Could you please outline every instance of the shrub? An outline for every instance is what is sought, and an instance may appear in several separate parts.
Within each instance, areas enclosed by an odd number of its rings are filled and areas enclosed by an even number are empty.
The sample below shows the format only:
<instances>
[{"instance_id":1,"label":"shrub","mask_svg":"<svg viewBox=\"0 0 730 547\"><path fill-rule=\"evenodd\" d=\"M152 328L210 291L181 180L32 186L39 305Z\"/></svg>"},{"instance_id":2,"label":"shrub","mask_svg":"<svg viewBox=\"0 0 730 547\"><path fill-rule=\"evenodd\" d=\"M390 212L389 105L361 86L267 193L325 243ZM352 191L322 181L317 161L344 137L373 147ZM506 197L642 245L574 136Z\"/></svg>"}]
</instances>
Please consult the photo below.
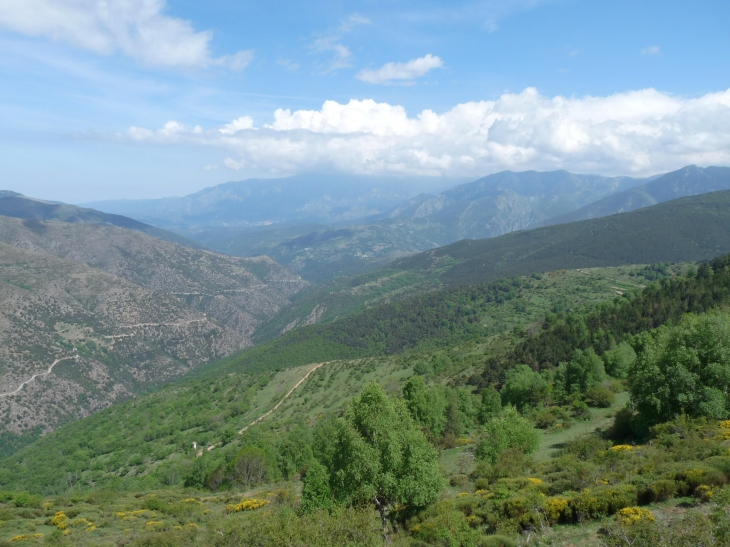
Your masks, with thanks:
<instances>
[{"instance_id":1,"label":"shrub","mask_svg":"<svg viewBox=\"0 0 730 547\"><path fill-rule=\"evenodd\" d=\"M478 459L496 463L498 456L506 450L514 448L525 454L530 454L536 451L540 442L540 435L530 422L522 417L514 408L508 407L501 415L489 421L484 427L482 439L476 450L476 455Z\"/></svg>"},{"instance_id":2,"label":"shrub","mask_svg":"<svg viewBox=\"0 0 730 547\"><path fill-rule=\"evenodd\" d=\"M615 402L615 395L613 391L606 387L602 386L595 386L586 391L586 397L587 403L591 406L602 408L610 407Z\"/></svg>"},{"instance_id":3,"label":"shrub","mask_svg":"<svg viewBox=\"0 0 730 547\"><path fill-rule=\"evenodd\" d=\"M450 476L449 481L450 485L456 487L462 488L466 488L470 483L469 477L464 474L458 474Z\"/></svg>"},{"instance_id":4,"label":"shrub","mask_svg":"<svg viewBox=\"0 0 730 547\"><path fill-rule=\"evenodd\" d=\"M655 481L649 482L640 486L638 490L637 498L640 503L645 504L661 501L665 501L672 498L677 492L677 485L674 480L664 479L660 479Z\"/></svg>"},{"instance_id":5,"label":"shrub","mask_svg":"<svg viewBox=\"0 0 730 547\"><path fill-rule=\"evenodd\" d=\"M604 487L593 490L586 489L570 501L570 505L574 518L580 521L586 519L594 519L612 515L621 509L635 505L637 502L637 490L635 486L631 485L620 485L615 487Z\"/></svg>"},{"instance_id":6,"label":"shrub","mask_svg":"<svg viewBox=\"0 0 730 547\"><path fill-rule=\"evenodd\" d=\"M548 497L543 503L542 508L550 524L556 524L572 521L572 510L569 498L562 496Z\"/></svg>"},{"instance_id":7,"label":"shrub","mask_svg":"<svg viewBox=\"0 0 730 547\"><path fill-rule=\"evenodd\" d=\"M632 526L644 522L654 522L655 520L653 513L649 510L640 507L632 506L620 510L617 515L617 521L623 526Z\"/></svg>"},{"instance_id":8,"label":"shrub","mask_svg":"<svg viewBox=\"0 0 730 547\"><path fill-rule=\"evenodd\" d=\"M513 405L519 409L529 406L534 406L541 402L546 398L548 391L548 384L541 374L532 370L528 365L517 365L506 373L504 385L501 391L502 399L504 403Z\"/></svg>"},{"instance_id":9,"label":"shrub","mask_svg":"<svg viewBox=\"0 0 730 547\"><path fill-rule=\"evenodd\" d=\"M575 455L578 459L586 461L592 459L599 453L606 450L611 446L611 442L602 439L595 435L585 435L574 440L566 442L562 452L565 454Z\"/></svg>"}]
</instances>

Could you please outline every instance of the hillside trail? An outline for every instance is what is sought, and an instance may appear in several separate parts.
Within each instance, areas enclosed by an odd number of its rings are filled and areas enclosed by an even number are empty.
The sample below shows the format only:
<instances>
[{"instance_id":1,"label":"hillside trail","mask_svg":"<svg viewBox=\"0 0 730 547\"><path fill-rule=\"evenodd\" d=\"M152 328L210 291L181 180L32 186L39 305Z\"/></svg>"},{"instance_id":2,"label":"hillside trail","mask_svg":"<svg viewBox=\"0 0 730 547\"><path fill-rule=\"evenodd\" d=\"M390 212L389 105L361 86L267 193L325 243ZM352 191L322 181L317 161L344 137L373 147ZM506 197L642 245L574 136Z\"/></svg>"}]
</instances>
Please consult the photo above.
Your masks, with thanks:
<instances>
[{"instance_id":1,"label":"hillside trail","mask_svg":"<svg viewBox=\"0 0 730 547\"><path fill-rule=\"evenodd\" d=\"M311 374L321 367L334 361L329 361L316 364L310 368L308 372L298 381L276 405L268 411L237 432L240 436L249 428L260 422L277 410L295 390L305 382ZM207 447L207 451L211 451L217 447L220 442ZM203 453L202 449L195 456L200 457Z\"/></svg>"},{"instance_id":2,"label":"hillside trail","mask_svg":"<svg viewBox=\"0 0 730 547\"><path fill-rule=\"evenodd\" d=\"M14 395L21 391L23 387L32 381L36 378L41 376L45 376L50 374L55 366L60 362L71 359L77 359L77 356L70 356L55 360L46 372L40 373L34 375L29 379L21 383L19 387L14 391L6 393L0 394L0 397L5 397Z\"/></svg>"}]
</instances>

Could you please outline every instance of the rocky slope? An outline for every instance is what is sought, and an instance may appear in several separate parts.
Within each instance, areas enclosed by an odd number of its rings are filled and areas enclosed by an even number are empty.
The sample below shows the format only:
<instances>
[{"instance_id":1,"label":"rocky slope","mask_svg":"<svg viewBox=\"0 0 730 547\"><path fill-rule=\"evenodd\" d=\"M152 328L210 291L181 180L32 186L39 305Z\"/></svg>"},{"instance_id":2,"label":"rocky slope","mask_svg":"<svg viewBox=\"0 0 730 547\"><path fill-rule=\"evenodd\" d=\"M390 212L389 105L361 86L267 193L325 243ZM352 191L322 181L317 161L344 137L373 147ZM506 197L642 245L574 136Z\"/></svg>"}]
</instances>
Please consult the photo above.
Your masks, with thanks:
<instances>
[{"instance_id":1,"label":"rocky slope","mask_svg":"<svg viewBox=\"0 0 730 547\"><path fill-rule=\"evenodd\" d=\"M268 257L245 258L231 257L166 241L130 230L85 224L72 224L61 222L46 222L0 217L0 241L32 252L48 254L94 267L154 291L168 294L196 311L203 313L236 332L241 337L241 345L247 345L251 334L260 321L273 315L286 304L291 296L307 285L302 279Z\"/></svg>"},{"instance_id":2,"label":"rocky slope","mask_svg":"<svg viewBox=\"0 0 730 547\"><path fill-rule=\"evenodd\" d=\"M47 431L66 421L84 416L180 375L201 363L224 356L247 345L249 341L235 331L182 304L175 297L154 291L86 265L26 250L0 243L0 395L0 429L19 433L38 426ZM46 374L55 361L52 371Z\"/></svg>"}]
</instances>

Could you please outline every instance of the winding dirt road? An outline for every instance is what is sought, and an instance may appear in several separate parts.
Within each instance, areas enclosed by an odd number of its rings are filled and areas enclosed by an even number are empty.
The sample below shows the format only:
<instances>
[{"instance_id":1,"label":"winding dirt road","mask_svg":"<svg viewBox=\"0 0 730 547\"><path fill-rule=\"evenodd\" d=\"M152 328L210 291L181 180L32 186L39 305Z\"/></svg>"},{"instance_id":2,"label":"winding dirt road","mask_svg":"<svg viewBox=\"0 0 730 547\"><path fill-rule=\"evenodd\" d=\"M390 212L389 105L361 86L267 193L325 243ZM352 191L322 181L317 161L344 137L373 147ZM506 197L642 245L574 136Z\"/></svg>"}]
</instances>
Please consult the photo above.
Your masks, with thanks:
<instances>
[{"instance_id":1,"label":"winding dirt road","mask_svg":"<svg viewBox=\"0 0 730 547\"><path fill-rule=\"evenodd\" d=\"M304 377L300 379L278 403L274 407L239 431L239 435L246 431L250 427L258 423L267 417L279 408L280 405L315 371L322 366L327 364L330 362L325 362L314 365Z\"/></svg>"},{"instance_id":2,"label":"winding dirt road","mask_svg":"<svg viewBox=\"0 0 730 547\"><path fill-rule=\"evenodd\" d=\"M20 392L24 386L32 381L37 377L49 375L53 369L59 362L71 359L76 359L76 356L69 356L71 357L66 357L55 360L46 372L33 375L31 378L21 383L19 387L15 391L6 393L0 394L0 397L5 397L14 395Z\"/></svg>"}]
</instances>

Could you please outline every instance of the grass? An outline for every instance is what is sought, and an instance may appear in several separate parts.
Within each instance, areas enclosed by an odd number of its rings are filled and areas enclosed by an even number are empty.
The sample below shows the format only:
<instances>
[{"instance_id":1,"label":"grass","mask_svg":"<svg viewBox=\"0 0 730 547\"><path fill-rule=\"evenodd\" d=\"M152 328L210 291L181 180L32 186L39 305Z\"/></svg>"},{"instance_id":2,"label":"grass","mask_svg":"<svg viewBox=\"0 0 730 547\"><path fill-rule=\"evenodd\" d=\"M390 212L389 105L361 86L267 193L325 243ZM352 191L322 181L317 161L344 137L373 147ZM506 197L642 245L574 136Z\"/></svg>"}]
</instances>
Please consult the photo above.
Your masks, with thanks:
<instances>
[{"instance_id":1,"label":"grass","mask_svg":"<svg viewBox=\"0 0 730 547\"><path fill-rule=\"evenodd\" d=\"M557 455L560 449L564 447L565 443L584 435L600 429L605 429L612 424L612 417L615 412L625 406L629 399L629 392L623 392L616 395L615 403L610 408L591 408L591 419L583 421L576 421L573 426L568 429L563 430L559 429L545 432L542 437L542 441L539 450L535 453L534 458L538 463L546 461Z\"/></svg>"}]
</instances>

